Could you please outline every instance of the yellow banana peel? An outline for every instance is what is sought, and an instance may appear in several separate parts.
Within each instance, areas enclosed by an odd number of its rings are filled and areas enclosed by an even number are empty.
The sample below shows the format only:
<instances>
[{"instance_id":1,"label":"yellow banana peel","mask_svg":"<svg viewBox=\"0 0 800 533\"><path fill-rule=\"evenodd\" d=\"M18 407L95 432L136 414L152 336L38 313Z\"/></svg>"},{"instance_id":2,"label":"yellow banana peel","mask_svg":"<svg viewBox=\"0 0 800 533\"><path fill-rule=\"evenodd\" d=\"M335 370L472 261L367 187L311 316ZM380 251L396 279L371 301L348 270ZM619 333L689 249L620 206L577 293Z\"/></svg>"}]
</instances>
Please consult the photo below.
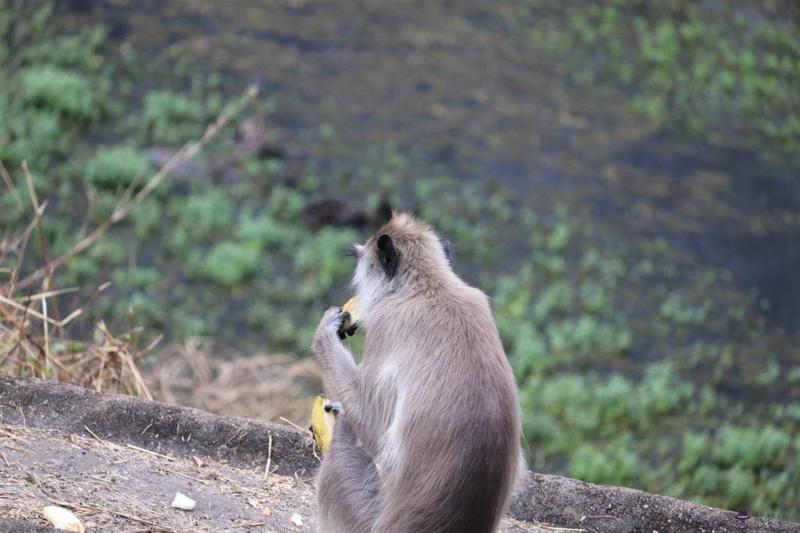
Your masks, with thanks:
<instances>
[{"instance_id":1,"label":"yellow banana peel","mask_svg":"<svg viewBox=\"0 0 800 533\"><path fill-rule=\"evenodd\" d=\"M351 326L356 323L360 320L360 312L357 299L354 297L348 300L342 307L342 311L349 313L350 317L347 323L347 327Z\"/></svg>"},{"instance_id":2,"label":"yellow banana peel","mask_svg":"<svg viewBox=\"0 0 800 533\"><path fill-rule=\"evenodd\" d=\"M360 311L358 305L357 299L354 297L348 300L341 308L343 312L347 312L349 314L348 318L344 321L339 329L338 333L341 338L344 338L346 332L351 337L355 332L356 327L360 319Z\"/></svg>"},{"instance_id":3,"label":"yellow banana peel","mask_svg":"<svg viewBox=\"0 0 800 533\"><path fill-rule=\"evenodd\" d=\"M310 429L315 442L323 456L326 454L331 442L336 418L335 414L337 410L332 402L323 395L318 395L315 399L312 407Z\"/></svg>"}]
</instances>

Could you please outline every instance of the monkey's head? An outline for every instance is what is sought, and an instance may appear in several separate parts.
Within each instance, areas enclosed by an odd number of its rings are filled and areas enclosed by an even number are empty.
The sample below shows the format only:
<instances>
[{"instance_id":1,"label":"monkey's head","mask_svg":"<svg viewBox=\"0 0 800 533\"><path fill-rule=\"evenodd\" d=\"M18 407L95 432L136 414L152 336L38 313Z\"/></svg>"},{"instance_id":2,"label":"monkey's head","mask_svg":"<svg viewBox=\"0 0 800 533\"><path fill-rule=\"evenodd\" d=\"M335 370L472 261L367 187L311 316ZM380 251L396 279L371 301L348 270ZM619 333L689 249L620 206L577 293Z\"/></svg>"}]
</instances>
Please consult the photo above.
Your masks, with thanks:
<instances>
[{"instance_id":1,"label":"monkey's head","mask_svg":"<svg viewBox=\"0 0 800 533\"><path fill-rule=\"evenodd\" d=\"M363 244L355 244L353 248L358 261L352 283L355 288L359 307L364 315L368 315L370 308L384 297L401 289L414 285L422 287L427 283L435 282L445 276L452 275L451 267L453 248L449 241L442 241L430 227L411 214L394 211L392 218L377 232Z\"/></svg>"}]
</instances>

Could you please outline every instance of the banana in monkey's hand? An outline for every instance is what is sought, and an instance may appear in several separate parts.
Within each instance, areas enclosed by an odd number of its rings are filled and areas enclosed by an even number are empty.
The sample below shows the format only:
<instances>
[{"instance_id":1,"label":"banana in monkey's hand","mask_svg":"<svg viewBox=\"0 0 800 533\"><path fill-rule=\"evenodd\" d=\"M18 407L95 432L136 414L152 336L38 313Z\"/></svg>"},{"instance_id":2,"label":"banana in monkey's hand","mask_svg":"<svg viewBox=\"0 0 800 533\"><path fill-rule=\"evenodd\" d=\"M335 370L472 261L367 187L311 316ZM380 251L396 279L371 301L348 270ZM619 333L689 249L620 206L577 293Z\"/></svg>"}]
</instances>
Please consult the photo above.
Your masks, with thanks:
<instances>
[{"instance_id":1,"label":"banana in monkey's hand","mask_svg":"<svg viewBox=\"0 0 800 533\"><path fill-rule=\"evenodd\" d=\"M341 308L343 312L348 313L348 315L337 332L341 340L344 339L348 336L353 336L358 327L358 322L360 319L360 315L358 307L358 303L355 297L353 297L346 302Z\"/></svg>"},{"instance_id":2,"label":"banana in monkey's hand","mask_svg":"<svg viewBox=\"0 0 800 533\"><path fill-rule=\"evenodd\" d=\"M311 420L309 428L316 444L324 457L331 443L336 416L342 408L338 402L332 402L323 395L319 394L316 398L312 407Z\"/></svg>"}]
</instances>

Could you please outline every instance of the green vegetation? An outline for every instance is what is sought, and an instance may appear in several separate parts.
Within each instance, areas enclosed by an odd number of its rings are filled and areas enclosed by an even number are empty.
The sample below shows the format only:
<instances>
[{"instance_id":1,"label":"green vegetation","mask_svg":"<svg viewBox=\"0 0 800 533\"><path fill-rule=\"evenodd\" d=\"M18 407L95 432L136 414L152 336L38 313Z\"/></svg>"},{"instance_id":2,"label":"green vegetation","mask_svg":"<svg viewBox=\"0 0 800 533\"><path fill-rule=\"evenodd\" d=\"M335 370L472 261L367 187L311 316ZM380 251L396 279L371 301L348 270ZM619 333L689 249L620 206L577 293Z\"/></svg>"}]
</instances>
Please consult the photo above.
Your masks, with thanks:
<instances>
[{"instance_id":1,"label":"green vegetation","mask_svg":"<svg viewBox=\"0 0 800 533\"><path fill-rule=\"evenodd\" d=\"M689 295L706 293L686 286L662 296L657 280L672 269L633 268L628 251L607 241L598 248L570 242L578 237L597 239L597 234L575 225L563 211L552 223L533 226L534 244L529 260L516 275L499 278L493 300L500 330L520 385L526 439L533 453L529 458L533 469L551 470L555 464L572 476L594 482L634 486L730 508L746 508L759 513L791 515L798 499L800 437L797 422L788 412L769 412L761 406L719 393L709 382L730 383L743 379L731 365L730 351L739 349L741 356L756 356L758 346L745 344L735 347L723 340L703 342L704 364L720 372L704 380L698 368L696 340L714 330L716 320L734 320L742 328L749 320L725 313L723 301L692 303ZM668 361L648 363L641 372L624 371L643 355L636 352L653 339L671 352ZM781 375L774 360L762 358L761 373L753 378L752 389L762 381L785 390L789 380ZM636 287L652 287L633 299L628 292ZM633 317L642 312L650 319L640 322ZM655 328L648 320L661 321ZM576 250L588 250L572 258Z\"/></svg>"},{"instance_id":2,"label":"green vegetation","mask_svg":"<svg viewBox=\"0 0 800 533\"><path fill-rule=\"evenodd\" d=\"M61 296L65 308L85 301L98 285L110 279L114 287L86 310L83 325L104 318L113 329L129 324L128 307L146 333L163 332L175 339L208 335L233 345L305 354L319 316L327 306L344 300L342 289L354 265L343 251L365 235L361 231L331 227L313 228L307 219L313 200L343 196L375 218L383 201L414 208L457 245L456 270L492 295L498 326L520 386L528 459L535 470L564 473L594 482L624 484L720 506L797 519L800 489L800 370L773 354L758 298L735 291L727 274L689 264L660 238L641 244L622 242L566 204L532 215L517 197L484 184L462 182L443 171L420 175L416 162L388 144L371 146L347 165L313 160L295 180L284 179L282 159L235 154L233 135L225 134L194 166L187 166L86 253L75 257L55 275L56 287L80 286L81 293ZM115 48L101 27L65 36L49 17L49 11L18 2L0 16L0 159L14 176L20 204L8 190L0 191L0 228L23 229L32 215L20 166L27 159L39 197L51 199L42 227L51 257L65 251L108 216L127 187L145 183L154 169L147 148L175 148L198 136L222 106L223 96L216 79L188 79L132 66L133 50ZM569 24L554 42L592 77L613 63L615 80L638 86L634 104L656 119L708 129L722 116L788 147L800 134L791 123L799 94L786 92L789 81L797 85L797 34L779 31L775 21L754 33L699 33L700 12L671 2L652 9L614 2L580 11L570 6L560 12ZM782 71L726 51L733 39L750 39L754 46L785 47L772 52ZM707 72L709 63L749 80L735 90ZM132 87L113 73L136 68L137 78L158 80L158 86ZM26 269L42 264L41 249L32 245L25 255ZM321 138L335 143L336 131L321 125ZM262 119L273 101L251 111ZM634 25L623 24L628 9L636 13ZM756 110L768 99L767 118ZM186 95L169 87L191 86ZM236 170L224 176L217 168Z\"/></svg>"},{"instance_id":3,"label":"green vegetation","mask_svg":"<svg viewBox=\"0 0 800 533\"><path fill-rule=\"evenodd\" d=\"M555 10L552 19L542 20L539 9L534 20L525 6L519 10L530 25L535 39L567 62L570 75L580 84L617 84L631 93L634 107L655 122L703 134L706 138L756 142L764 150L795 156L800 136L800 25L796 6L791 3L757 4L743 2L724 6L717 3L670 0L656 2L616 0L588 5L576 4Z\"/></svg>"},{"instance_id":4,"label":"green vegetation","mask_svg":"<svg viewBox=\"0 0 800 533\"><path fill-rule=\"evenodd\" d=\"M90 185L102 189L120 192L136 181L141 181L147 178L151 168L146 158L134 148L126 146L107 149L98 149L88 166L86 170L86 178Z\"/></svg>"},{"instance_id":5,"label":"green vegetation","mask_svg":"<svg viewBox=\"0 0 800 533\"><path fill-rule=\"evenodd\" d=\"M166 90L160 90L147 93L144 100L144 109L142 123L143 139L158 143L176 145L188 141L197 136L199 129L210 121L218 111L219 101L206 103Z\"/></svg>"}]
</instances>

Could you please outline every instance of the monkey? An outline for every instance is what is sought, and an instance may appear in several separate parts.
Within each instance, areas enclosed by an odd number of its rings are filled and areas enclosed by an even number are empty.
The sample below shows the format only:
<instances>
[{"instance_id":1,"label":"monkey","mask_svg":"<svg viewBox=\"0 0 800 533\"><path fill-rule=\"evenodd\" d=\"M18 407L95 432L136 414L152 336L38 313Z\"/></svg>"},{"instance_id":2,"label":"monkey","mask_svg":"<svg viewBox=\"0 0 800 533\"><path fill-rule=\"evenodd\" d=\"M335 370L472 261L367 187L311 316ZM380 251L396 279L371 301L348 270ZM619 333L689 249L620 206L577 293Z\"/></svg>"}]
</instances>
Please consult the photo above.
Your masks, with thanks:
<instances>
[{"instance_id":1,"label":"monkey","mask_svg":"<svg viewBox=\"0 0 800 533\"><path fill-rule=\"evenodd\" d=\"M354 244L357 263L352 280L366 336L361 363L357 364L337 333L346 317L339 307L326 310L315 333L312 348L322 366L327 389L342 405L328 453L323 459L317 477L320 528L325 532L379 533L454 532L494 532L508 504L520 466L521 419L515 381L494 321L486 294L464 282L451 268L450 245L443 242L431 228L411 214L395 212L390 220L362 245Z\"/></svg>"}]
</instances>

